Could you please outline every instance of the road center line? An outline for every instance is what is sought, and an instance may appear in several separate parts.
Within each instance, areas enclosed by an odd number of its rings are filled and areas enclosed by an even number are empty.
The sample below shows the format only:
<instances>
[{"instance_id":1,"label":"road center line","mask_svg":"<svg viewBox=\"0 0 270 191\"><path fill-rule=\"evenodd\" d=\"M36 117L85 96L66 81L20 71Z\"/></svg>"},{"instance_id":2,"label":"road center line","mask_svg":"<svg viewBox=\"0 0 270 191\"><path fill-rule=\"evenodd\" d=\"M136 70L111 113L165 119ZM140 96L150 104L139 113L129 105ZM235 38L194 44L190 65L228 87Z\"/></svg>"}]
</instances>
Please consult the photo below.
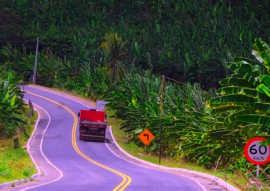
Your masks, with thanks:
<instances>
[{"instance_id":1,"label":"road center line","mask_svg":"<svg viewBox=\"0 0 270 191\"><path fill-rule=\"evenodd\" d=\"M75 151L82 157L88 161L102 168L114 173L115 174L121 177L122 177L122 182L116 187L115 187L113 191L123 191L126 187L130 185L131 181L131 177L119 171L104 165L90 158L86 155L78 148L76 140L76 131L78 123L78 121L77 117L73 111L71 109L64 105L58 102L43 96L27 91L24 92L26 92L37 97L39 97L60 106L67 111L73 116L74 122L72 128L72 144Z\"/></svg>"}]
</instances>

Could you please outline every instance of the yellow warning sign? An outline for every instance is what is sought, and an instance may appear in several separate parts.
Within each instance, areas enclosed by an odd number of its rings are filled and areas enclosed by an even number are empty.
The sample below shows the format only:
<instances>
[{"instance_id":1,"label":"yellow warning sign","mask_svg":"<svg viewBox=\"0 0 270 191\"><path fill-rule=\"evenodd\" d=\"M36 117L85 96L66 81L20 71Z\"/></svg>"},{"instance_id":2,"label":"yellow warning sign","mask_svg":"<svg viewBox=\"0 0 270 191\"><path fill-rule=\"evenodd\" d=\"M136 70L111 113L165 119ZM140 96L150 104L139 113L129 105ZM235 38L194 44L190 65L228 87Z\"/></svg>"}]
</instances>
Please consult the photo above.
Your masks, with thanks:
<instances>
[{"instance_id":1,"label":"yellow warning sign","mask_svg":"<svg viewBox=\"0 0 270 191\"><path fill-rule=\"evenodd\" d=\"M146 128L138 137L145 145L149 145L152 140L154 139L154 135Z\"/></svg>"}]
</instances>

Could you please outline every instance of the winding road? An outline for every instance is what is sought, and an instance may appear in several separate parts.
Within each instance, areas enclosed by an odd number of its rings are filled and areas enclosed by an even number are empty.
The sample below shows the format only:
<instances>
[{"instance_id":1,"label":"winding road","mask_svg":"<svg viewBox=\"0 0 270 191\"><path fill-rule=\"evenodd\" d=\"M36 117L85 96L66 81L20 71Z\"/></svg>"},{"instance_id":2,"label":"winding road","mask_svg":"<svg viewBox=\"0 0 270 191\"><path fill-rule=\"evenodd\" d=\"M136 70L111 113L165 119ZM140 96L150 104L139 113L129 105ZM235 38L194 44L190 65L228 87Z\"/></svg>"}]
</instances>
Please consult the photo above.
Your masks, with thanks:
<instances>
[{"instance_id":1,"label":"winding road","mask_svg":"<svg viewBox=\"0 0 270 191\"><path fill-rule=\"evenodd\" d=\"M111 137L109 127L106 133L107 139L105 143L97 142L87 142L78 140L78 124L77 113L82 109L88 109L92 106L88 105L64 94L35 86L27 86L23 88L26 91L24 99L29 100L34 104L40 107L41 113L46 120L38 127L43 130L39 135L35 135L33 138L42 142L40 148L41 152L40 156L34 157L37 166L47 170L40 172L45 178L26 184L20 185L14 188L16 190L46 191L50 190L63 191L108 191L119 191L123 190L130 191L203 191L207 190L198 182L187 177L161 170L144 167L136 164L121 157L114 148L114 143ZM45 157L47 164L41 162Z\"/></svg>"}]
</instances>

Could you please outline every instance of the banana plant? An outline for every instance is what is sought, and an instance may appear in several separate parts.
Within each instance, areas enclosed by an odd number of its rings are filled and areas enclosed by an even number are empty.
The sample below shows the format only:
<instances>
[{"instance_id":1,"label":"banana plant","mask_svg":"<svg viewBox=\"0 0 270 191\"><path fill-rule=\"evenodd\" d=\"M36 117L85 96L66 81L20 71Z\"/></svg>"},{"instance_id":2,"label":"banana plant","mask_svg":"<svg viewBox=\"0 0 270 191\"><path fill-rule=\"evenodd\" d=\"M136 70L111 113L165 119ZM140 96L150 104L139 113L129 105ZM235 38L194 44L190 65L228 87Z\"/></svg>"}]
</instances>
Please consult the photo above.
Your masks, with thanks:
<instances>
[{"instance_id":1,"label":"banana plant","mask_svg":"<svg viewBox=\"0 0 270 191\"><path fill-rule=\"evenodd\" d=\"M110 107L116 111L115 115L119 118L123 120L122 128L134 138L131 140L139 144L139 142L136 138L146 127L155 134L156 138L151 144L150 150L157 153L159 143L160 111L160 107L158 99L161 91L161 77L153 76L148 72L140 73L131 72L133 73L126 73L125 78L120 82L109 92L107 101L110 101L109 107ZM169 155L179 152L179 145L183 145L181 151L185 151L185 156L192 158L191 155L187 151L191 149L186 147L188 140L191 140L190 145L203 137L212 124L206 120L204 121L202 112L204 107L205 101L209 99L210 94L201 90L197 84L193 85L189 84L181 87L170 82L166 82L163 109L164 113L162 121L163 126L164 126L162 135L163 143L163 150L164 154ZM208 124L207 128L203 123ZM201 146L206 140L201 142Z\"/></svg>"},{"instance_id":2,"label":"banana plant","mask_svg":"<svg viewBox=\"0 0 270 191\"><path fill-rule=\"evenodd\" d=\"M207 108L211 108L213 111L228 112L224 122L230 124L237 124L241 127L249 126L253 124L256 126L257 130L252 136L259 135L269 136L270 132L270 117L269 108L270 96L269 91L270 85L269 81L270 77L270 47L261 39L256 39L254 45L255 49L251 52L256 59L254 60L243 58L239 58L234 62L227 64L228 68L232 70L234 73L227 78L219 82L223 87L217 90L218 96L208 101ZM258 130L258 124L260 127Z\"/></svg>"},{"instance_id":3,"label":"banana plant","mask_svg":"<svg viewBox=\"0 0 270 191\"><path fill-rule=\"evenodd\" d=\"M123 42L121 38L119 37L117 33L110 33L105 35L105 41L101 43L101 45L100 46L108 60L111 69L112 79L112 83L114 83L116 79L118 74L119 74L119 70L118 63L124 59L126 55L126 49L125 51L126 42Z\"/></svg>"},{"instance_id":4,"label":"banana plant","mask_svg":"<svg viewBox=\"0 0 270 191\"><path fill-rule=\"evenodd\" d=\"M96 66L90 63L86 63L84 67L82 68L78 77L79 86L78 93L83 94L86 98L91 97L89 98L94 99L97 97L104 97L105 93L108 91L109 87L109 81L106 74L106 69L103 68L105 67Z\"/></svg>"},{"instance_id":5,"label":"banana plant","mask_svg":"<svg viewBox=\"0 0 270 191\"><path fill-rule=\"evenodd\" d=\"M19 124L24 123L22 116L23 106L23 102L21 98L23 97L23 93L20 89L19 84L20 86L20 79L14 75L11 71L10 71L6 73L6 74L2 72L0 75L0 108L0 137L3 136L10 136L14 134L19 126Z\"/></svg>"}]
</instances>

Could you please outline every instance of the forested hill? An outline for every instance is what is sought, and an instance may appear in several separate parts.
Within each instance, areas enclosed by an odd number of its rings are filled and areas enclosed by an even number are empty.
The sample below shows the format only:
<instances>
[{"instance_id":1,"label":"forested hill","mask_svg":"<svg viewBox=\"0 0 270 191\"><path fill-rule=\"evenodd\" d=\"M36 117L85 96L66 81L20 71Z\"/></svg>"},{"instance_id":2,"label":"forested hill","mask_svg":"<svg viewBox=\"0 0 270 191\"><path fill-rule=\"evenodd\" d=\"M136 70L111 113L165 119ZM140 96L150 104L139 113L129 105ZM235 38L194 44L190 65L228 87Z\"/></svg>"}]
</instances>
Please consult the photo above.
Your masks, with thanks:
<instances>
[{"instance_id":1,"label":"forested hill","mask_svg":"<svg viewBox=\"0 0 270 191\"><path fill-rule=\"evenodd\" d=\"M29 53L35 54L36 38L40 38L40 50L45 56L49 54L71 62L79 69L86 63L90 62L95 65L100 65L104 64L99 46L104 40L105 33L114 32L126 42L126 55L124 60L125 64L133 64L144 69L151 69L154 73L161 74L182 82L198 82L206 89L214 85L228 73L224 63L231 60L236 56L248 56L255 38L261 38L269 43L270 29L270 0L255 1L251 0L170 0L123 0L119 1L111 0L88 1L84 0L43 0L39 1L31 0L1 0L0 7L0 34L1 52L0 63L14 62L22 57L21 53L29 57ZM23 64L10 67L24 75L25 80L31 79L32 67L27 68ZM28 61L32 61L32 56ZM78 72L75 68L74 73ZM40 79L41 83L45 83Z\"/></svg>"}]
</instances>

